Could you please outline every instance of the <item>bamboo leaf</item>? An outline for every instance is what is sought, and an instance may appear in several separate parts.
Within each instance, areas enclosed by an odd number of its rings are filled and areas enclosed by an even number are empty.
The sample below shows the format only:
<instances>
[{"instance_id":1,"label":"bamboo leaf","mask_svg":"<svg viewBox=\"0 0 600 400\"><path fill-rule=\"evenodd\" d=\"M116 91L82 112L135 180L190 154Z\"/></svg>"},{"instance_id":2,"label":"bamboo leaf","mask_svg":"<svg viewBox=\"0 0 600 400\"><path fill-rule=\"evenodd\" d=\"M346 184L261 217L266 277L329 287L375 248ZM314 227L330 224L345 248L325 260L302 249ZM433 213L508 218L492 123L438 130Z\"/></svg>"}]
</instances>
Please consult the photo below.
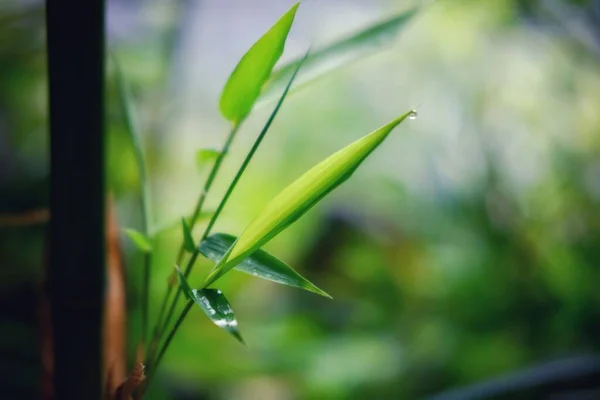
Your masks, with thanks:
<instances>
[{"instance_id":1,"label":"bamboo leaf","mask_svg":"<svg viewBox=\"0 0 600 400\"><path fill-rule=\"evenodd\" d=\"M207 148L203 148L198 150L196 154L196 163L199 169L203 169L207 164L216 160L221 153L221 150Z\"/></svg>"},{"instance_id":2,"label":"bamboo leaf","mask_svg":"<svg viewBox=\"0 0 600 400\"><path fill-rule=\"evenodd\" d=\"M408 117L416 115L416 111L412 110L333 154L315 166L287 187L268 204L264 209L247 227L215 267L205 282L205 288L245 259L294 222L334 189L346 180L371 153L374 149L378 147L394 128Z\"/></svg>"},{"instance_id":3,"label":"bamboo leaf","mask_svg":"<svg viewBox=\"0 0 600 400\"><path fill-rule=\"evenodd\" d=\"M138 231L133 229L125 229L124 231L129 238L140 251L148 253L152 251L152 246L150 241L145 235Z\"/></svg>"},{"instance_id":4,"label":"bamboo leaf","mask_svg":"<svg viewBox=\"0 0 600 400\"><path fill-rule=\"evenodd\" d=\"M302 86L326 74L390 46L397 37L399 33L417 13L419 9L415 7L386 20L375 24L350 36L341 39L313 52L307 59L303 67L303 79L299 80L298 86ZM274 93L278 91L281 86L285 85L287 78L302 58L298 58L276 69L272 73L261 94L261 98L271 98Z\"/></svg>"},{"instance_id":5,"label":"bamboo leaf","mask_svg":"<svg viewBox=\"0 0 600 400\"><path fill-rule=\"evenodd\" d=\"M233 71L225 85L219 104L222 115L228 120L234 123L239 123L248 115L260 93L263 86L269 77L276 63L282 55L286 40L294 19L299 3L296 3L252 46L239 62Z\"/></svg>"},{"instance_id":6,"label":"bamboo leaf","mask_svg":"<svg viewBox=\"0 0 600 400\"><path fill-rule=\"evenodd\" d=\"M180 269L176 267L177 273L180 283L181 288L187 298L193 300L203 311L214 324L228 332L244 345L245 343L237 327L238 323L231 307L227 300L220 290L216 289L191 289Z\"/></svg>"},{"instance_id":7,"label":"bamboo leaf","mask_svg":"<svg viewBox=\"0 0 600 400\"><path fill-rule=\"evenodd\" d=\"M288 265L282 261L263 250L259 249L235 267L235 269L260 278L281 284L299 288L327 297L332 298L327 294L302 276ZM237 238L234 236L222 233L218 233L209 237L200 243L199 250L206 258L218 263Z\"/></svg>"},{"instance_id":8,"label":"bamboo leaf","mask_svg":"<svg viewBox=\"0 0 600 400\"><path fill-rule=\"evenodd\" d=\"M184 218L182 216L181 220L183 235L184 249L192 254L195 250L195 243L190 229Z\"/></svg>"}]
</instances>

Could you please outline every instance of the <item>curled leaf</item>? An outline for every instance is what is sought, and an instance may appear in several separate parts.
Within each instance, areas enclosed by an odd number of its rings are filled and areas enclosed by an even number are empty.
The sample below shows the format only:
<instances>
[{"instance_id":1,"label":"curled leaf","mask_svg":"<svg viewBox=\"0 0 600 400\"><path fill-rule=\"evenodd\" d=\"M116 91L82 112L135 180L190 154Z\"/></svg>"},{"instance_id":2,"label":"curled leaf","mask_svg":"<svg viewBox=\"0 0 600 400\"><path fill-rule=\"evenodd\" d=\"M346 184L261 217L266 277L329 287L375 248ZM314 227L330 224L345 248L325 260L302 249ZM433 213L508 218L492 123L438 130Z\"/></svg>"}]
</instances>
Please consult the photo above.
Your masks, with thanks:
<instances>
[{"instance_id":1,"label":"curled leaf","mask_svg":"<svg viewBox=\"0 0 600 400\"><path fill-rule=\"evenodd\" d=\"M183 235L183 239L184 249L188 252L193 253L195 250L195 243L190 229L184 218L182 216L181 220Z\"/></svg>"}]
</instances>

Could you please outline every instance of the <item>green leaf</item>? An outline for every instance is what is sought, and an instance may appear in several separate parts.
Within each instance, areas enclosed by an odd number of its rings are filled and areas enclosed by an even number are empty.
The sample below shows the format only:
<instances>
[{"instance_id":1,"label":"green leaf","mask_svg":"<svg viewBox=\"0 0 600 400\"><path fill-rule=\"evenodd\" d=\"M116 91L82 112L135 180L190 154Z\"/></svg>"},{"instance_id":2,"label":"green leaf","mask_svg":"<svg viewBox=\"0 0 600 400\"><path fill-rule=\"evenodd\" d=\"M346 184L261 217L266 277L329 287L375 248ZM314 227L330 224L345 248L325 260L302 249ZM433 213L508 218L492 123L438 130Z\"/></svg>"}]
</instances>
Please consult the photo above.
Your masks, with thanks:
<instances>
[{"instance_id":1,"label":"green leaf","mask_svg":"<svg viewBox=\"0 0 600 400\"><path fill-rule=\"evenodd\" d=\"M219 104L222 115L228 120L235 123L241 122L250 112L263 86L269 77L276 63L282 55L286 40L294 19L299 3L296 3L274 24L248 51L238 63L225 85Z\"/></svg>"},{"instance_id":2,"label":"green leaf","mask_svg":"<svg viewBox=\"0 0 600 400\"><path fill-rule=\"evenodd\" d=\"M178 280L182 291L187 299L192 300L193 300L192 291L192 290L187 281L185 277L178 266L176 265L175 267L177 275Z\"/></svg>"},{"instance_id":3,"label":"green leaf","mask_svg":"<svg viewBox=\"0 0 600 400\"><path fill-rule=\"evenodd\" d=\"M247 227L215 267L204 283L207 287L220 277L245 259L294 222L340 184L349 178L362 162L378 147L394 128L408 117L416 114L412 109L394 120L333 154L307 172L286 188L267 205L264 209Z\"/></svg>"},{"instance_id":4,"label":"green leaf","mask_svg":"<svg viewBox=\"0 0 600 400\"><path fill-rule=\"evenodd\" d=\"M195 250L195 243L190 229L184 218L182 216L181 220L184 242L184 249L192 254Z\"/></svg>"},{"instance_id":5,"label":"green leaf","mask_svg":"<svg viewBox=\"0 0 600 400\"><path fill-rule=\"evenodd\" d=\"M129 238L130 238L137 248L143 252L152 252L152 246L149 239L143 234L136 230L132 229L125 229L124 231Z\"/></svg>"},{"instance_id":6,"label":"green leaf","mask_svg":"<svg viewBox=\"0 0 600 400\"><path fill-rule=\"evenodd\" d=\"M419 8L413 8L384 21L378 23L356 33L315 51L307 59L303 67L303 78L298 84L302 86L326 74L385 48L393 43L399 33L416 14ZM269 97L287 82L287 77L302 60L298 58L273 71L262 92L260 97Z\"/></svg>"},{"instance_id":7,"label":"green leaf","mask_svg":"<svg viewBox=\"0 0 600 400\"><path fill-rule=\"evenodd\" d=\"M152 229L151 230L150 237L155 237L176 229L181 227L181 223L180 220L172 220L174 221L165 222L160 224ZM208 219L213 215L214 211L207 211L201 213L195 221L198 222ZM188 226L190 225L191 217L184 218Z\"/></svg>"},{"instance_id":8,"label":"green leaf","mask_svg":"<svg viewBox=\"0 0 600 400\"><path fill-rule=\"evenodd\" d=\"M216 289L191 289L180 269L176 267L177 272L181 288L187 298L192 300L198 305L214 324L228 332L244 345L245 343L237 327L238 324L230 304L220 290Z\"/></svg>"},{"instance_id":9,"label":"green leaf","mask_svg":"<svg viewBox=\"0 0 600 400\"><path fill-rule=\"evenodd\" d=\"M207 164L216 160L221 153L221 150L207 148L203 148L198 150L196 154L196 163L199 169L203 169Z\"/></svg>"},{"instance_id":10,"label":"green leaf","mask_svg":"<svg viewBox=\"0 0 600 400\"><path fill-rule=\"evenodd\" d=\"M323 291L306 279L285 263L263 250L259 249L235 267L236 270L244 272L260 278L275 282L280 284L287 285L310 291L323 296L331 298L328 294ZM216 263L218 263L237 238L234 236L222 233L218 233L209 237L200 243L199 250L204 256Z\"/></svg>"}]
</instances>

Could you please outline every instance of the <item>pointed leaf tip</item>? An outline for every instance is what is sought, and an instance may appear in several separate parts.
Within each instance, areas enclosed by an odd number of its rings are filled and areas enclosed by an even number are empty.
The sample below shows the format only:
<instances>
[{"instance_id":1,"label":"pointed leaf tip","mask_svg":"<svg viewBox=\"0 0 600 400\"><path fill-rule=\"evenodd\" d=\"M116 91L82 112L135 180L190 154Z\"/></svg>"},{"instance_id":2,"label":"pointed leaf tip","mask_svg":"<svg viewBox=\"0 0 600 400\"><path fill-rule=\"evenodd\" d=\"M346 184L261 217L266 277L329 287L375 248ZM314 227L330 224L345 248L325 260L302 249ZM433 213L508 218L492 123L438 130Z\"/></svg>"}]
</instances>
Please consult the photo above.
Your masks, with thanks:
<instances>
[{"instance_id":1,"label":"pointed leaf tip","mask_svg":"<svg viewBox=\"0 0 600 400\"><path fill-rule=\"evenodd\" d=\"M245 343L238 329L238 322L229 303L221 291L217 289L203 289L199 290L193 289L191 292L193 301L199 306L212 322L220 328L225 330L229 333L241 343L245 345Z\"/></svg>"},{"instance_id":2,"label":"pointed leaf tip","mask_svg":"<svg viewBox=\"0 0 600 400\"><path fill-rule=\"evenodd\" d=\"M275 65L281 56L299 4L299 2L291 7L244 55L234 69L226 83L219 102L219 107L222 115L228 120L234 123L239 123L249 114L265 83L268 79Z\"/></svg>"},{"instance_id":3,"label":"pointed leaf tip","mask_svg":"<svg viewBox=\"0 0 600 400\"><path fill-rule=\"evenodd\" d=\"M411 114L412 110L407 112L385 125L350 144L327 158L312 168L278 194L248 226L227 251L219 261L212 272L207 278L204 286L207 287L260 248L303 215L333 190L349 178L360 165L385 139L394 128L402 122Z\"/></svg>"},{"instance_id":4,"label":"pointed leaf tip","mask_svg":"<svg viewBox=\"0 0 600 400\"><path fill-rule=\"evenodd\" d=\"M291 267L279 259L261 249L259 249L235 267L236 270L252 275L259 278L309 291L325 297L331 298L331 296L302 276ZM222 233L217 233L209 237L200 243L199 250L206 258L218 263L237 238L234 236Z\"/></svg>"},{"instance_id":5,"label":"pointed leaf tip","mask_svg":"<svg viewBox=\"0 0 600 400\"><path fill-rule=\"evenodd\" d=\"M183 234L183 238L184 248L187 252L193 253L195 250L195 243L193 238L192 233L184 218L182 216L181 221Z\"/></svg>"}]
</instances>

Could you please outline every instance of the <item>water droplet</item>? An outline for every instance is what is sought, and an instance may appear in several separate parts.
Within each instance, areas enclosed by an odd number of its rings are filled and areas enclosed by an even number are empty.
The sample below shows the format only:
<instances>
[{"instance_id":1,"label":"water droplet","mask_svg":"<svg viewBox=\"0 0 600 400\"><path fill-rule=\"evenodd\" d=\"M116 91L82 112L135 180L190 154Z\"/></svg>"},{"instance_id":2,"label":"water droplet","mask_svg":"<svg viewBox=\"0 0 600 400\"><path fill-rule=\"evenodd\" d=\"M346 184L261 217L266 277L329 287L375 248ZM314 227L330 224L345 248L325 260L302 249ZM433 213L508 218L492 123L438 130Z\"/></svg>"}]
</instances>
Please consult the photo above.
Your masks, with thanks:
<instances>
[{"instance_id":1,"label":"water droplet","mask_svg":"<svg viewBox=\"0 0 600 400\"><path fill-rule=\"evenodd\" d=\"M219 290L217 290L217 294L221 294L223 293Z\"/></svg>"},{"instance_id":2,"label":"water droplet","mask_svg":"<svg viewBox=\"0 0 600 400\"><path fill-rule=\"evenodd\" d=\"M413 111L410 111L408 115L409 119L414 120L417 118L418 114L416 110L411 110Z\"/></svg>"}]
</instances>

